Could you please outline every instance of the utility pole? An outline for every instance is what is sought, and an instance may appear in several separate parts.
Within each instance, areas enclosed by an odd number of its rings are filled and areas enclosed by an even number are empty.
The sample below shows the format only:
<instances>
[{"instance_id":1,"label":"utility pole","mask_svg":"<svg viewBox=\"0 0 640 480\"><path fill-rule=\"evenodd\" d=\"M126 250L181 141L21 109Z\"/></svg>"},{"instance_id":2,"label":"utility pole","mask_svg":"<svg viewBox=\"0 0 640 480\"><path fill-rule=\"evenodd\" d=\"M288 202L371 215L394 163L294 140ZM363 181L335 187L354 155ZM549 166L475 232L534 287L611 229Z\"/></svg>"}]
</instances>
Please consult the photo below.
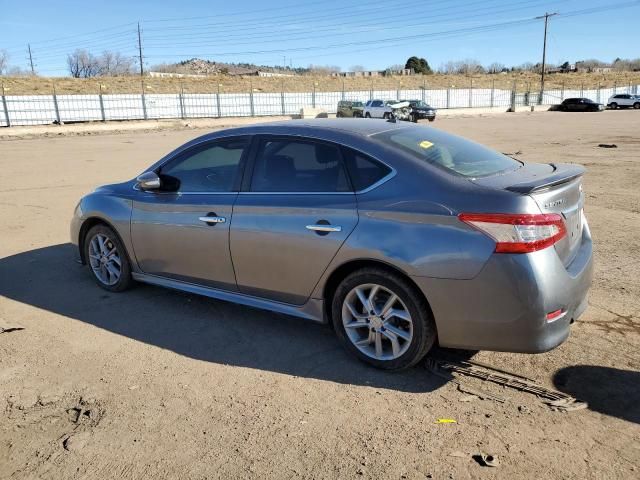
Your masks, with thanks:
<instances>
[{"instance_id":1,"label":"utility pole","mask_svg":"<svg viewBox=\"0 0 640 480\"><path fill-rule=\"evenodd\" d=\"M548 19L552 16L558 15L558 12L550 14L546 12L543 16L535 17L535 19L540 19L544 18L544 29L543 52L542 62L541 77L541 96L543 95L544 89L544 83L546 63L546 51L547 31Z\"/></svg>"},{"instance_id":2,"label":"utility pole","mask_svg":"<svg viewBox=\"0 0 640 480\"><path fill-rule=\"evenodd\" d=\"M139 57L140 71L140 77L144 76L143 57L142 52L141 31L140 27L140 23L138 22L137 26L138 42Z\"/></svg>"},{"instance_id":3,"label":"utility pole","mask_svg":"<svg viewBox=\"0 0 640 480\"><path fill-rule=\"evenodd\" d=\"M35 75L35 71L33 62L32 53L30 46L30 44L28 44L28 50L30 66L32 75Z\"/></svg>"}]
</instances>

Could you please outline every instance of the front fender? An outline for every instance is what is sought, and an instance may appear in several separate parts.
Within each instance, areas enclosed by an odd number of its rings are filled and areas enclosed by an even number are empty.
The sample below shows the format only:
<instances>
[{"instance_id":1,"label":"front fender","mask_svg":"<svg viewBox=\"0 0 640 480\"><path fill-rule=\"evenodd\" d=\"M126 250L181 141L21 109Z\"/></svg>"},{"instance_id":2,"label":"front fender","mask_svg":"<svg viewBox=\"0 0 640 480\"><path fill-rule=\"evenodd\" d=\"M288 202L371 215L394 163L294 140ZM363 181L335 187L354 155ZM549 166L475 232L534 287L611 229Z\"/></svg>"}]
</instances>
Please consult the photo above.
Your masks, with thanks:
<instances>
[{"instance_id":1,"label":"front fender","mask_svg":"<svg viewBox=\"0 0 640 480\"><path fill-rule=\"evenodd\" d=\"M133 246L131 241L130 226L132 207L132 202L130 198L114 196L97 192L95 192L84 197L78 204L75 209L70 229L71 243L77 246L80 260L84 263L83 246L84 236L90 227L97 223L104 223L111 227L120 238L127 251L129 258L133 260Z\"/></svg>"}]
</instances>

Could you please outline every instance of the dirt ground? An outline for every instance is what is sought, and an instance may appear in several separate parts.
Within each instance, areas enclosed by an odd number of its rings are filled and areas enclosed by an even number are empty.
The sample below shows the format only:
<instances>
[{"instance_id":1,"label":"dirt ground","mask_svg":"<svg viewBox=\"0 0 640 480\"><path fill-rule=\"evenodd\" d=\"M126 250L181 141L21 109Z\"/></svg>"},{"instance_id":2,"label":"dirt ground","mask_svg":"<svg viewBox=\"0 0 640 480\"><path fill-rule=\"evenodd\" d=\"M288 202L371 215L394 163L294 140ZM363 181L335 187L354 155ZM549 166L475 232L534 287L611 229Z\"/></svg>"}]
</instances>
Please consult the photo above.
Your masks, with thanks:
<instances>
[{"instance_id":1,"label":"dirt ground","mask_svg":"<svg viewBox=\"0 0 640 480\"><path fill-rule=\"evenodd\" d=\"M528 161L565 161L586 164L586 212L595 241L596 271L588 310L573 327L569 341L550 353L531 355L479 352L473 359L522 374L588 402L590 408L566 413L553 411L534 396L481 381L462 379L462 383L504 397L504 403L472 397L420 366L402 373L384 373L364 366L344 353L328 328L293 318L144 285L122 294L108 294L93 283L86 268L73 263L68 222L78 199L97 185L131 178L169 150L205 131L187 130L0 140L0 328L0 407L0 478L130 479L137 478L415 478L454 479L477 478L606 479L639 478L640 460L640 111L610 111L590 114L551 112L440 119L433 126L467 136ZM472 456L485 453L498 456L498 468L482 467ZM436 423L439 418L455 419L457 423ZM599 143L616 144L617 148L599 148Z\"/></svg>"}]
</instances>

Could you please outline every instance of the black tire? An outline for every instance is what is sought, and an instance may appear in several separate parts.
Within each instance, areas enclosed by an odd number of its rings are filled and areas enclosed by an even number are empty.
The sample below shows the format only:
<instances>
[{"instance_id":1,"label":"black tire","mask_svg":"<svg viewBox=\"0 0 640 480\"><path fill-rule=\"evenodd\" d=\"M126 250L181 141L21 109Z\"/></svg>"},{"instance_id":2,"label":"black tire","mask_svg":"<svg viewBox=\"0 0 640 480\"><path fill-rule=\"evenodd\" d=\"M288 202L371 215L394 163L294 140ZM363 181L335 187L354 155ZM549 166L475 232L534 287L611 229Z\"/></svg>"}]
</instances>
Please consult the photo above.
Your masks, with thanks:
<instances>
[{"instance_id":1,"label":"black tire","mask_svg":"<svg viewBox=\"0 0 640 480\"><path fill-rule=\"evenodd\" d=\"M612 102L610 105L611 110L612 109L616 109L618 108L618 104L616 102Z\"/></svg>"},{"instance_id":2,"label":"black tire","mask_svg":"<svg viewBox=\"0 0 640 480\"><path fill-rule=\"evenodd\" d=\"M430 121L428 122L433 122L435 119L435 117L427 119Z\"/></svg>"},{"instance_id":3,"label":"black tire","mask_svg":"<svg viewBox=\"0 0 640 480\"><path fill-rule=\"evenodd\" d=\"M410 116L410 121L413 123L418 123L418 117L417 115L412 113Z\"/></svg>"},{"instance_id":4,"label":"black tire","mask_svg":"<svg viewBox=\"0 0 640 480\"><path fill-rule=\"evenodd\" d=\"M365 114L365 118L369 118L370 120L371 116L369 112L368 112Z\"/></svg>"},{"instance_id":5,"label":"black tire","mask_svg":"<svg viewBox=\"0 0 640 480\"><path fill-rule=\"evenodd\" d=\"M640 102L637 102L633 104L633 108L636 109L640 109Z\"/></svg>"},{"instance_id":6,"label":"black tire","mask_svg":"<svg viewBox=\"0 0 640 480\"><path fill-rule=\"evenodd\" d=\"M347 276L338 286L333 296L331 308L333 326L339 340L348 351L364 362L381 369L392 370L401 370L413 366L423 359L436 342L437 334L435 325L429 305L421 293L407 279L395 273L375 267L368 267L356 271ZM405 352L398 357L390 360L379 360L366 355L357 348L348 337L343 324L342 315L343 304L349 293L358 285L377 284L396 294L409 311L413 325L413 335Z\"/></svg>"},{"instance_id":7,"label":"black tire","mask_svg":"<svg viewBox=\"0 0 640 480\"><path fill-rule=\"evenodd\" d=\"M336 114L336 118L341 118L343 116L341 112L337 112Z\"/></svg>"},{"instance_id":8,"label":"black tire","mask_svg":"<svg viewBox=\"0 0 640 480\"><path fill-rule=\"evenodd\" d=\"M89 230L85 236L83 244L85 259L92 277L99 286L104 289L113 292L120 292L130 288L133 283L131 272L131 266L127 252L118 235L109 227L105 225L96 225ZM90 249L91 241L98 235L102 235L108 238L111 243L106 245L110 249L115 248L121 262L120 269L120 275L117 281L113 284L106 284L100 279L92 267L90 255Z\"/></svg>"},{"instance_id":9,"label":"black tire","mask_svg":"<svg viewBox=\"0 0 640 480\"><path fill-rule=\"evenodd\" d=\"M383 119L388 120L390 118L390 114L388 112L384 112L386 113L383 113Z\"/></svg>"}]
</instances>

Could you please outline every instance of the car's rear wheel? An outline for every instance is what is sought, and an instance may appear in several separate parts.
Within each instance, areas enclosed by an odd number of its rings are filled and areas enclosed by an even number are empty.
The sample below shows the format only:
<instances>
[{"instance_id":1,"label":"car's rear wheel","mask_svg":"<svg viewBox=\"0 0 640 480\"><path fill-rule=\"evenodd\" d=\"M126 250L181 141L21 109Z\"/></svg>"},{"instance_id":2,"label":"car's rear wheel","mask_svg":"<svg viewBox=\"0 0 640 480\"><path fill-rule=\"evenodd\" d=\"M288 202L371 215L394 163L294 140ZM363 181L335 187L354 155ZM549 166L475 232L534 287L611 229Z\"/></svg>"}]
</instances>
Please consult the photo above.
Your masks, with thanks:
<instances>
[{"instance_id":1,"label":"car's rear wheel","mask_svg":"<svg viewBox=\"0 0 640 480\"><path fill-rule=\"evenodd\" d=\"M337 112L336 115L337 118L340 118L344 115L340 112Z\"/></svg>"},{"instance_id":2,"label":"car's rear wheel","mask_svg":"<svg viewBox=\"0 0 640 480\"><path fill-rule=\"evenodd\" d=\"M618 108L618 104L616 102L612 102L610 105L611 110L612 109L616 109Z\"/></svg>"},{"instance_id":3,"label":"car's rear wheel","mask_svg":"<svg viewBox=\"0 0 640 480\"><path fill-rule=\"evenodd\" d=\"M113 292L123 291L132 285L131 267L124 247L115 232L105 225L96 225L89 230L84 240L85 258L90 268L93 278L100 287Z\"/></svg>"},{"instance_id":4,"label":"car's rear wheel","mask_svg":"<svg viewBox=\"0 0 640 480\"><path fill-rule=\"evenodd\" d=\"M640 102L637 102L633 104L633 108L636 109L640 109Z\"/></svg>"},{"instance_id":5,"label":"car's rear wheel","mask_svg":"<svg viewBox=\"0 0 640 480\"><path fill-rule=\"evenodd\" d=\"M371 116L369 112L368 111L365 115L365 118L371 118Z\"/></svg>"},{"instance_id":6,"label":"car's rear wheel","mask_svg":"<svg viewBox=\"0 0 640 480\"><path fill-rule=\"evenodd\" d=\"M435 343L436 337L435 325L427 302L417 289L401 276L378 268L365 268L352 273L341 282L334 295L331 308L333 325L339 339L346 349L363 361L379 368L393 370L411 367L421 360Z\"/></svg>"},{"instance_id":7,"label":"car's rear wheel","mask_svg":"<svg viewBox=\"0 0 640 480\"><path fill-rule=\"evenodd\" d=\"M388 112L385 112L383 115L383 119L387 119L385 120L389 119L390 115Z\"/></svg>"}]
</instances>

